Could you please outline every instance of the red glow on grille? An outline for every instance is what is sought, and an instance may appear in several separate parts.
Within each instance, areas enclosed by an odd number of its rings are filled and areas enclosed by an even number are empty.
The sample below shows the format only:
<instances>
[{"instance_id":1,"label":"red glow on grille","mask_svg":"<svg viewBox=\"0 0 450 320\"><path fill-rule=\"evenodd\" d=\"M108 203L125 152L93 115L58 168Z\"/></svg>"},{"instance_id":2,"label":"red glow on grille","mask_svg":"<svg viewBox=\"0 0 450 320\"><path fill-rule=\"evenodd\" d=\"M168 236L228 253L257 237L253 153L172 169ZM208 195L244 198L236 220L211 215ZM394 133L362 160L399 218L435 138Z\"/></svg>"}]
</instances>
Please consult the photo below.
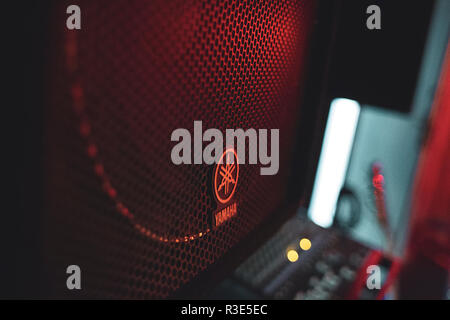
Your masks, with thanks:
<instances>
[{"instance_id":1,"label":"red glow on grille","mask_svg":"<svg viewBox=\"0 0 450 320\"><path fill-rule=\"evenodd\" d=\"M84 16L96 19L83 19L83 30L68 31L61 27L67 18L64 8L54 8L55 15L60 15L53 24L51 94L48 113L53 125L49 130L49 172L46 186L49 202L46 219L50 254L55 260L62 259L60 251L78 261L96 275L88 285L93 296L124 297L165 297L206 269L242 240L252 230L275 212L285 197L297 120L301 112L301 99L309 40L314 21L315 0L263 1L257 2L229 0L211 1L79 0ZM225 200L231 195L237 200L223 204L216 199L213 182L215 167L206 165L176 166L170 160L171 149L170 136L174 129L190 127L195 119L201 119L205 126L223 131L227 128L280 128L280 170L277 176L260 176L258 166L241 166L236 189L231 180L219 190L221 199ZM235 172L230 167L219 171L219 178ZM115 278L114 288L108 287L111 278ZM59 273L59 265L49 263ZM217 229L215 223L227 221Z\"/></svg>"},{"instance_id":2,"label":"red glow on grille","mask_svg":"<svg viewBox=\"0 0 450 320\"><path fill-rule=\"evenodd\" d=\"M117 200L117 190L111 184L110 179L106 176L102 162L98 155L98 148L96 143L92 142L91 131L91 126L88 120L88 115L78 106L83 105L84 96L83 89L80 83L75 83L72 87L72 96L74 109L80 117L80 135L88 141L87 152L88 156L94 160L94 172L100 177L103 182L103 190L112 200L116 202L116 207L119 213L128 219L133 223L135 228L143 235L157 241L176 243L192 241L201 238L211 230L209 228L203 231L192 235L188 235L181 237L172 237L162 236L157 233L134 221L135 217L125 205ZM229 167L228 157L226 163L225 175L226 181L234 183L234 186L228 198L225 202L229 200L233 195L237 185L239 167L237 161L235 165L236 169L236 175L233 181L229 181L233 170ZM77 38L71 32L67 38L67 42L76 42ZM73 52L66 52L73 64L76 65L76 56L71 56ZM237 160L237 156L233 149L229 149L223 154L222 158L229 152L233 152ZM65 50L70 50L77 45L67 44ZM68 70L73 72L77 70L72 70L73 65L69 65ZM226 183L226 192L228 192L228 187L229 183Z\"/></svg>"}]
</instances>

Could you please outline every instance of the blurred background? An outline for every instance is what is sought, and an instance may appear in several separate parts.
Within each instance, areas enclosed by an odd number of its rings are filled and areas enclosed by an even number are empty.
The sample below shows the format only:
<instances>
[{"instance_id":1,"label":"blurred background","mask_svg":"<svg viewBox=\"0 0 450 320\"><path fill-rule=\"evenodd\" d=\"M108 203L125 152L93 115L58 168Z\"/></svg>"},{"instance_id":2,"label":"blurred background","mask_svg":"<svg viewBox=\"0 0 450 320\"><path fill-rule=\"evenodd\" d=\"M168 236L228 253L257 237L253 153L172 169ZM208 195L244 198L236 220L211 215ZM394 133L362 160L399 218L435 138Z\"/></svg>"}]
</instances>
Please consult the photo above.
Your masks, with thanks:
<instances>
[{"instance_id":1,"label":"blurred background","mask_svg":"<svg viewBox=\"0 0 450 320\"><path fill-rule=\"evenodd\" d=\"M332 56L329 89L331 100L310 204L299 209L300 221L306 215L316 225L337 231L340 236L381 252L401 265L390 280L388 274L397 267L390 265L383 270L383 283L391 288L370 293L361 282L358 295L353 283L346 288L342 279L348 275L346 262L351 265L352 254L345 259L343 252L356 249L341 249L352 245L346 242L334 245L319 261L294 243L302 237L296 235L282 245L279 238L253 256L228 280L218 290L218 295L233 296L235 290L243 295L304 299L324 299L344 297L371 299L448 299L450 295L448 277L450 266L450 176L447 158L450 152L449 49L450 4L446 1L414 3L408 12L408 19L404 15L405 2L378 3L382 9L383 29L373 33L360 28L362 17L361 12L374 1L345 1L340 8L341 16L337 24L334 50ZM264 273L276 259L273 250L285 251L285 260L304 265L301 272L274 267L277 275L275 281L271 272ZM322 241L316 230L311 232L314 251L315 244ZM283 238L290 230L287 225L277 236ZM310 263L310 271L302 270ZM258 289L246 291L249 287Z\"/></svg>"}]
</instances>

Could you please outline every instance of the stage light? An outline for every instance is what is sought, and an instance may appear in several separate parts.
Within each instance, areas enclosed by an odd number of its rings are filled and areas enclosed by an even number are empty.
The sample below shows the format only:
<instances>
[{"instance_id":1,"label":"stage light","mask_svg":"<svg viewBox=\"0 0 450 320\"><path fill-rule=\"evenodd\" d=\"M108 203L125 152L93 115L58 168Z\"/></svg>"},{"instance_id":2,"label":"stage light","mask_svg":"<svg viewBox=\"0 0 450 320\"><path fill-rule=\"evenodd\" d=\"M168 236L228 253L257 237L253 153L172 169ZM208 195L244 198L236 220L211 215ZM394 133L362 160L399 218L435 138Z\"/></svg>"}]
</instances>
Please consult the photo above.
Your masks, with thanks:
<instances>
[{"instance_id":1,"label":"stage light","mask_svg":"<svg viewBox=\"0 0 450 320\"><path fill-rule=\"evenodd\" d=\"M316 177L313 192L310 203L308 215L315 223L323 227L329 227L332 223L335 212L337 200L345 179L346 172L360 113L360 107L359 103L353 100L339 98L332 101L327 123Z\"/></svg>"}]
</instances>

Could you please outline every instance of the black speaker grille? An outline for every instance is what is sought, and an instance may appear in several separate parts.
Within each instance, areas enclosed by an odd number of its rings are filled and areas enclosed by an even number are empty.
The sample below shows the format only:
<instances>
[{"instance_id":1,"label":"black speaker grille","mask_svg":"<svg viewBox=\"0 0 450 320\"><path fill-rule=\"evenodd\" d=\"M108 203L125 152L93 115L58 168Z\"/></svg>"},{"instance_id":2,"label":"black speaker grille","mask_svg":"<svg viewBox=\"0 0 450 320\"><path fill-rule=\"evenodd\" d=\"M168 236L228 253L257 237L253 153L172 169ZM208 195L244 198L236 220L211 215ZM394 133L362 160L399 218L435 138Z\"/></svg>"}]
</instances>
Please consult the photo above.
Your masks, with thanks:
<instances>
[{"instance_id":1,"label":"black speaker grille","mask_svg":"<svg viewBox=\"0 0 450 320\"><path fill-rule=\"evenodd\" d=\"M82 14L82 30L67 31L65 27L67 1L58 1L53 10L51 52L49 59L48 96L45 145L46 181L44 261L53 296L67 293L65 268L72 263L82 268L82 296L116 298L166 298L213 263L278 208L286 192L296 120L299 108L305 56L312 23L314 1L153 1L97 0L78 1ZM234 199L238 205L238 215L218 228L211 227L211 216L218 206L211 189L213 165L174 165L171 161L171 132L178 128L188 128L192 133L194 120L202 120L204 128L280 129L280 172L275 176L260 176L259 165L241 165L238 187Z\"/></svg>"}]
</instances>

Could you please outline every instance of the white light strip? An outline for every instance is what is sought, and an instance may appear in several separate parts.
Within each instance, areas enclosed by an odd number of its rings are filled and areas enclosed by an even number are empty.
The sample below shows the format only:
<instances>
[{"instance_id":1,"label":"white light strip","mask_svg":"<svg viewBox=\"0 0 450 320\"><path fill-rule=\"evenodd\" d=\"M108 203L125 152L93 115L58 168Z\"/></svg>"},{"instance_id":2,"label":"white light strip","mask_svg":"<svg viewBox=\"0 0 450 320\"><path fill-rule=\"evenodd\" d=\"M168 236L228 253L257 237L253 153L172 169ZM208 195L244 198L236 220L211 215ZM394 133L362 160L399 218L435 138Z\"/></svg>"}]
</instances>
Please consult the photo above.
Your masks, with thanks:
<instances>
[{"instance_id":1,"label":"white light strip","mask_svg":"<svg viewBox=\"0 0 450 320\"><path fill-rule=\"evenodd\" d=\"M358 102L352 100L339 98L332 101L328 118L319 162L308 214L312 221L323 227L329 227L332 223L336 208L336 203L341 189L343 185L349 160L360 112L360 106Z\"/></svg>"}]
</instances>

